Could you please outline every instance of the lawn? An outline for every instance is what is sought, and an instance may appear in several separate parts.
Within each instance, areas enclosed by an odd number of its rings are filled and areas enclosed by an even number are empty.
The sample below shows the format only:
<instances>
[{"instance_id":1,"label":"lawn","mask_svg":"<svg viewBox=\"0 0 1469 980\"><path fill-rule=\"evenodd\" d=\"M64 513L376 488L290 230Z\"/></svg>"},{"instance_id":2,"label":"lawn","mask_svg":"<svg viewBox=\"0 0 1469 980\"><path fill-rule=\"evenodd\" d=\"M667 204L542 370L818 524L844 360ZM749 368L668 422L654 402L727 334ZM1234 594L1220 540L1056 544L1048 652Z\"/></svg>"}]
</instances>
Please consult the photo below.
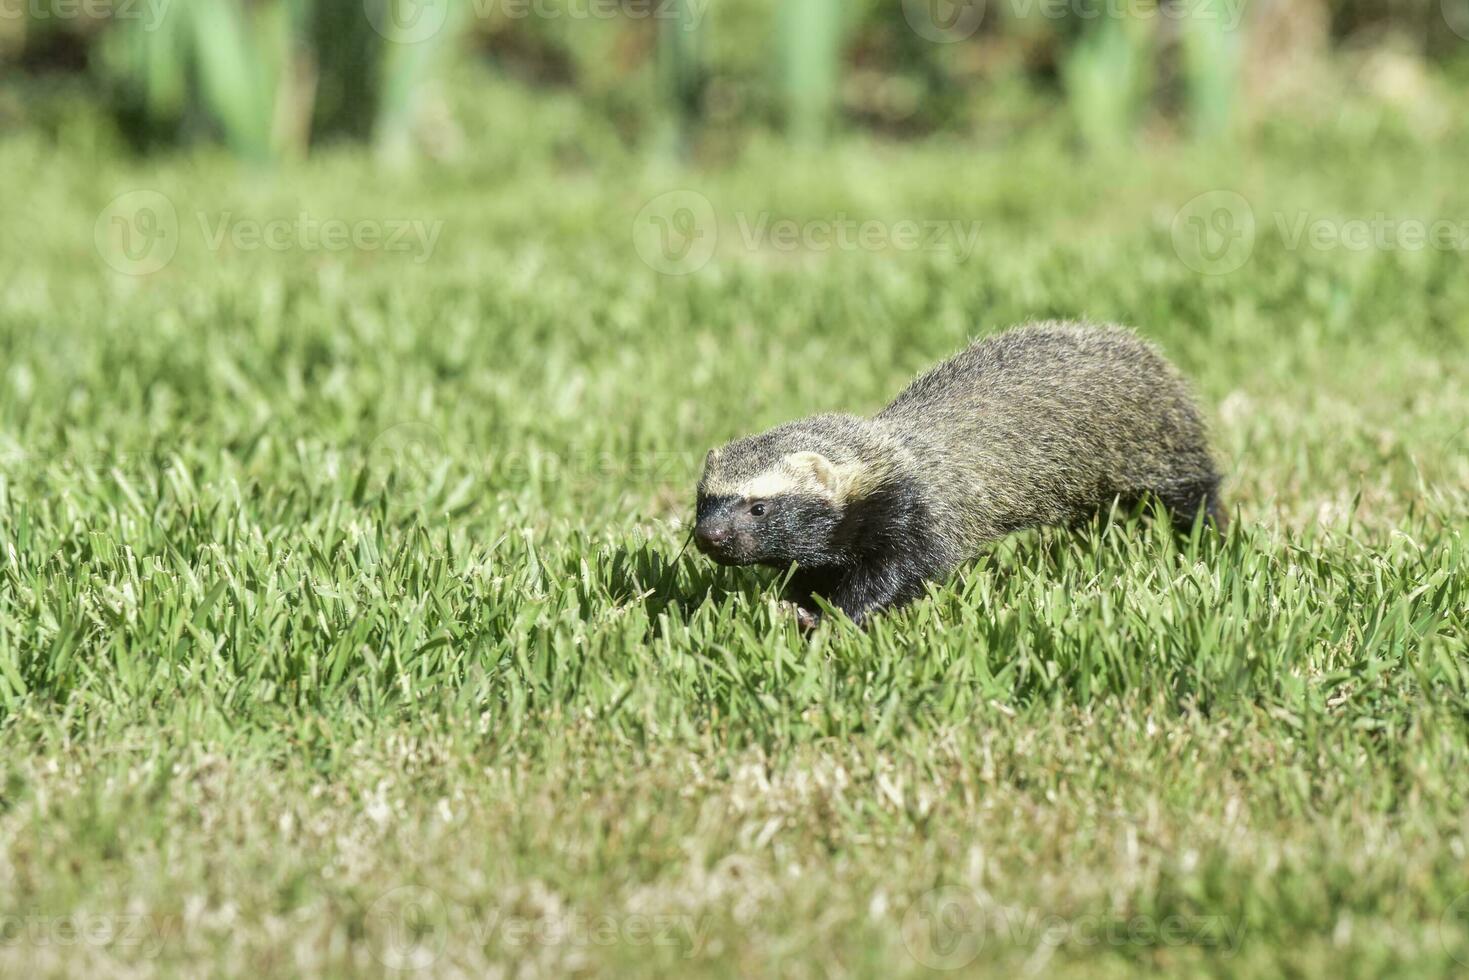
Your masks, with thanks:
<instances>
[{"instance_id":1,"label":"lawn","mask_svg":"<svg viewBox=\"0 0 1469 980\"><path fill-rule=\"evenodd\" d=\"M1066 977L1448 975L1469 971L1469 273L1469 130L1410 131L1370 108L1349 107L1311 133L1283 124L1234 149L1168 146L1094 159L1043 135L1013 145L852 143L800 154L757 143L737 159L651 164L574 107L488 90L486 135L458 161L387 174L346 150L261 173L207 152L133 158L83 129L0 137L0 673L0 972L561 976L638 969L671 975L904 976L951 970ZM1047 316L1133 323L1195 378L1225 471L1234 524L1223 542L1132 519L1007 539L925 600L860 632L837 621L801 636L768 572L717 568L684 547L702 455L726 439L819 410L877 410L915 373L982 333Z\"/></svg>"}]
</instances>

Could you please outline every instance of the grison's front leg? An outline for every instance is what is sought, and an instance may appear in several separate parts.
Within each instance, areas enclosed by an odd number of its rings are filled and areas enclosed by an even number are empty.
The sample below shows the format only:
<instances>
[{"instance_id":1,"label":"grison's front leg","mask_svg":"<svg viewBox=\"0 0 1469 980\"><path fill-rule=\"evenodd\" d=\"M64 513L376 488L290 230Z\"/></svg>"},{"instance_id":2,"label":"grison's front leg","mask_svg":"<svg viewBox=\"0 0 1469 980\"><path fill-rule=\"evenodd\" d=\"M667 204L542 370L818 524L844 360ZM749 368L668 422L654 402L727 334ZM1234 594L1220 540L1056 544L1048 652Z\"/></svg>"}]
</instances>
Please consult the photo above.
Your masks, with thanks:
<instances>
[{"instance_id":1,"label":"grison's front leg","mask_svg":"<svg viewBox=\"0 0 1469 980\"><path fill-rule=\"evenodd\" d=\"M829 603L840 609L859 626L864 626L870 616L905 605L924 595L925 574L902 562L885 561L860 565L848 570L832 592L826 596Z\"/></svg>"},{"instance_id":2,"label":"grison's front leg","mask_svg":"<svg viewBox=\"0 0 1469 980\"><path fill-rule=\"evenodd\" d=\"M836 570L814 570L798 572L791 582L789 594L798 607L798 619L804 628L814 628L820 617L813 597L819 596L844 613L859 626L865 625L870 616L911 602L922 595L927 576L920 571L900 561L873 561L848 568Z\"/></svg>"},{"instance_id":3,"label":"grison's front leg","mask_svg":"<svg viewBox=\"0 0 1469 980\"><path fill-rule=\"evenodd\" d=\"M799 568L788 582L784 596L795 605L798 624L804 630L814 629L820 621L820 612L815 600L816 596L828 597L835 589L840 579L840 570L823 568Z\"/></svg>"}]
</instances>

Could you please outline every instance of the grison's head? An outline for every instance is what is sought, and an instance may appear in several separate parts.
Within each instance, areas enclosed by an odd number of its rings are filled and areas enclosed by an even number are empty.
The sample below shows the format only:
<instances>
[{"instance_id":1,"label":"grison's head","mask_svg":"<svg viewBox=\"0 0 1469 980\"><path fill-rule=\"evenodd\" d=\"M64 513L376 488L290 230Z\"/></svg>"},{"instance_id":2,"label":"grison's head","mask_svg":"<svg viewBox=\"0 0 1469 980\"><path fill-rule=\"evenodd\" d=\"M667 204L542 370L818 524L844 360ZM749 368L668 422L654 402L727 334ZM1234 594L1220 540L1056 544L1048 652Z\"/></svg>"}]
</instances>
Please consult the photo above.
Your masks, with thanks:
<instances>
[{"instance_id":1,"label":"grison's head","mask_svg":"<svg viewBox=\"0 0 1469 980\"><path fill-rule=\"evenodd\" d=\"M728 444L709 453L698 488L695 542L701 551L721 564L788 567L792 562L813 566L841 563L844 523L850 509L870 490L870 467L790 426Z\"/></svg>"}]
</instances>

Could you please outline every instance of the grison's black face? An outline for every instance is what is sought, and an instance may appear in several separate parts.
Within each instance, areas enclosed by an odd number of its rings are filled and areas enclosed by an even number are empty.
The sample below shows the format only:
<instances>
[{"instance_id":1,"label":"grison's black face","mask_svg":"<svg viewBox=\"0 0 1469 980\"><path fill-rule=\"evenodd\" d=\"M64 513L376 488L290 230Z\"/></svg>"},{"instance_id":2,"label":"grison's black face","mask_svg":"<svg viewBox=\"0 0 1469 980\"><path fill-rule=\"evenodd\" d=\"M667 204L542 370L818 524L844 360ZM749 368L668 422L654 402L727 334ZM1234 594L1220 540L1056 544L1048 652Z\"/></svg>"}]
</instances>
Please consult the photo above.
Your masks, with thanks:
<instances>
[{"instance_id":1,"label":"grison's black face","mask_svg":"<svg viewBox=\"0 0 1469 980\"><path fill-rule=\"evenodd\" d=\"M792 562L813 566L833 563L835 559L834 537L842 517L831 501L815 494L788 492L763 498L751 498L700 494L697 503L696 544L701 552L723 565L764 565L787 568Z\"/></svg>"}]
</instances>

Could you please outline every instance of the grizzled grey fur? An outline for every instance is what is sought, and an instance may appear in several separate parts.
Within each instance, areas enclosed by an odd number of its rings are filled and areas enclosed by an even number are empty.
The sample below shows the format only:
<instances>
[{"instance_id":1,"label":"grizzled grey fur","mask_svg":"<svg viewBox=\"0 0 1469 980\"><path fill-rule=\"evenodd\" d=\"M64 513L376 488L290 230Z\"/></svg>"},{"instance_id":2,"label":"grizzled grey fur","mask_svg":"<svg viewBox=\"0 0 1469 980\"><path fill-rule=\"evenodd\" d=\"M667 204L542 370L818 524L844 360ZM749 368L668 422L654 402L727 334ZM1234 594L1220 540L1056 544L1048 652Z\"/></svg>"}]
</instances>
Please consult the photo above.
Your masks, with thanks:
<instances>
[{"instance_id":1,"label":"grizzled grey fur","mask_svg":"<svg viewBox=\"0 0 1469 980\"><path fill-rule=\"evenodd\" d=\"M1184 379L1154 348L1121 327L1042 322L980 340L921 376L873 419L843 414L818 415L731 443L710 453L699 486L696 540L701 550L721 563L796 567L790 590L805 623L814 623L816 595L860 623L873 613L911 601L993 540L1022 528L1081 523L1116 502L1159 501L1186 528L1202 515L1219 528L1225 526L1218 495L1220 478L1209 452L1205 424Z\"/></svg>"}]
</instances>

